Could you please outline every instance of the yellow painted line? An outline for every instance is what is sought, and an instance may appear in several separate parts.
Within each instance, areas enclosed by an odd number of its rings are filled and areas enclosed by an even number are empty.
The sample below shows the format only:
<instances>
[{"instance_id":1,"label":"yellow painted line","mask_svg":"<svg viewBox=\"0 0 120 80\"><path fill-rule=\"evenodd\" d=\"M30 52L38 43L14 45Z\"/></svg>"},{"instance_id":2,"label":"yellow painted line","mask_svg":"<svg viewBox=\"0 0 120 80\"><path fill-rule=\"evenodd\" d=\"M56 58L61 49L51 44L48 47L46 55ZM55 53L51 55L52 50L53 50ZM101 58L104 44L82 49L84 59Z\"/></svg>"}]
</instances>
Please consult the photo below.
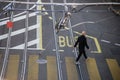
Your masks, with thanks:
<instances>
[{"instance_id":1,"label":"yellow painted line","mask_svg":"<svg viewBox=\"0 0 120 80\"><path fill-rule=\"evenodd\" d=\"M89 58L86 60L86 64L87 66L88 72L90 79L91 80L101 80L101 79L97 66L96 62L94 58Z\"/></svg>"},{"instance_id":2,"label":"yellow painted line","mask_svg":"<svg viewBox=\"0 0 120 80\"><path fill-rule=\"evenodd\" d=\"M39 64L35 62L38 60L38 55L29 55L29 59L28 70L28 79L26 80L38 80L38 74L39 68Z\"/></svg>"},{"instance_id":3,"label":"yellow painted line","mask_svg":"<svg viewBox=\"0 0 120 80\"><path fill-rule=\"evenodd\" d=\"M56 57L51 56L47 56L47 80L58 80L58 76L56 75L58 75L57 70Z\"/></svg>"},{"instance_id":4,"label":"yellow painted line","mask_svg":"<svg viewBox=\"0 0 120 80\"><path fill-rule=\"evenodd\" d=\"M42 36L43 38L42 33L42 15L38 15L38 17L37 17L40 25L38 26L40 27L39 30L40 39L40 43L39 46L41 50L45 50L43 48L43 43L42 45L43 41L43 40ZM42 5L37 6L38 9L41 10L42 10ZM39 3L41 3L41 0L38 0Z\"/></svg>"},{"instance_id":5,"label":"yellow painted line","mask_svg":"<svg viewBox=\"0 0 120 80\"><path fill-rule=\"evenodd\" d=\"M106 59L108 65L112 75L113 79L114 80L120 80L120 69L119 65L115 59Z\"/></svg>"},{"instance_id":6,"label":"yellow painted line","mask_svg":"<svg viewBox=\"0 0 120 80\"><path fill-rule=\"evenodd\" d=\"M97 38L94 37L93 39L96 45L97 49L98 50L93 52L95 53L102 53L100 45L97 39Z\"/></svg>"},{"instance_id":7,"label":"yellow painted line","mask_svg":"<svg viewBox=\"0 0 120 80\"><path fill-rule=\"evenodd\" d=\"M66 57L65 59L67 72L67 76L68 80L79 80L78 77L78 75L76 67L74 58L70 57Z\"/></svg>"},{"instance_id":8,"label":"yellow painted line","mask_svg":"<svg viewBox=\"0 0 120 80\"><path fill-rule=\"evenodd\" d=\"M92 53L102 53L102 51L99 43L97 39L97 38L87 35L86 34L87 37L93 39L97 48L97 50L96 51L92 51ZM76 31L73 32L80 35L82 34Z\"/></svg>"},{"instance_id":9,"label":"yellow painted line","mask_svg":"<svg viewBox=\"0 0 120 80\"><path fill-rule=\"evenodd\" d=\"M18 75L19 61L19 55L10 55L8 63L8 66L5 78L7 80L17 80L18 79Z\"/></svg>"}]
</instances>

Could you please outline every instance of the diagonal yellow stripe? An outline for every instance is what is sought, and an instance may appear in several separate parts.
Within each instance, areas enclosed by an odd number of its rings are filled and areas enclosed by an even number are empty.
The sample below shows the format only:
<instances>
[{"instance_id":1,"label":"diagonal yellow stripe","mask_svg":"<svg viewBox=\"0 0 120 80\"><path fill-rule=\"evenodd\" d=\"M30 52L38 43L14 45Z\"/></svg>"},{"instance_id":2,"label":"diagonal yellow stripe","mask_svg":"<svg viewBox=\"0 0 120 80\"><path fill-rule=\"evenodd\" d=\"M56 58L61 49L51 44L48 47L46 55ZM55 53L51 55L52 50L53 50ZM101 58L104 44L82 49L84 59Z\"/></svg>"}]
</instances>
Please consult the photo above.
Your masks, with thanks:
<instances>
[{"instance_id":1,"label":"diagonal yellow stripe","mask_svg":"<svg viewBox=\"0 0 120 80\"><path fill-rule=\"evenodd\" d=\"M108 65L112 75L113 79L114 80L120 80L120 68L116 60L114 59L106 59Z\"/></svg>"}]
</instances>

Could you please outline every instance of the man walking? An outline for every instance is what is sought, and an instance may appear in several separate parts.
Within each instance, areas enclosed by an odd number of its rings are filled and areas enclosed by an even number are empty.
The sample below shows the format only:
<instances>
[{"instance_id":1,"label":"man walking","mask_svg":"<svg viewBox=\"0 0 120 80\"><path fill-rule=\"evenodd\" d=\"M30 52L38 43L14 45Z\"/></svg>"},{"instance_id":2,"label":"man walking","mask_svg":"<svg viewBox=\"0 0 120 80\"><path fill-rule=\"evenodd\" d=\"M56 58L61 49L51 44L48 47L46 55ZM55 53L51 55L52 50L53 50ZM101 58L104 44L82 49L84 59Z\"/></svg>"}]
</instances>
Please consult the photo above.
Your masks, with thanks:
<instances>
[{"instance_id":1,"label":"man walking","mask_svg":"<svg viewBox=\"0 0 120 80\"><path fill-rule=\"evenodd\" d=\"M78 64L78 62L82 54L84 55L85 59L87 59L87 56L85 50L85 46L88 50L89 49L89 45L88 47L86 36L85 38L86 32L84 31L82 31L82 35L78 37L77 41L75 43L74 47L76 47L79 42L79 47L78 45L79 49L79 54L77 58L76 59L76 64Z\"/></svg>"}]
</instances>

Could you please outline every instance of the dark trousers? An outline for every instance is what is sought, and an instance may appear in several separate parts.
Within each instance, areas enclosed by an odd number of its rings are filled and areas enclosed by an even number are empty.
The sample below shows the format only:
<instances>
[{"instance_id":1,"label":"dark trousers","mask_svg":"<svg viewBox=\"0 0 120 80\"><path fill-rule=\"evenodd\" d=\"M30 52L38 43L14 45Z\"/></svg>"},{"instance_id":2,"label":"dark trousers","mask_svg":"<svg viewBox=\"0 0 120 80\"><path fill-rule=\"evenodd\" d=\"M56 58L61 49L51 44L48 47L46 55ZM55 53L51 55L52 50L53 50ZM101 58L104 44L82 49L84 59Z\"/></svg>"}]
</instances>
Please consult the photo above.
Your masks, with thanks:
<instances>
[{"instance_id":1,"label":"dark trousers","mask_svg":"<svg viewBox=\"0 0 120 80\"><path fill-rule=\"evenodd\" d=\"M87 59L87 56L85 51L79 51L78 57L76 58L76 62L79 60L82 54L84 55L85 59Z\"/></svg>"}]
</instances>

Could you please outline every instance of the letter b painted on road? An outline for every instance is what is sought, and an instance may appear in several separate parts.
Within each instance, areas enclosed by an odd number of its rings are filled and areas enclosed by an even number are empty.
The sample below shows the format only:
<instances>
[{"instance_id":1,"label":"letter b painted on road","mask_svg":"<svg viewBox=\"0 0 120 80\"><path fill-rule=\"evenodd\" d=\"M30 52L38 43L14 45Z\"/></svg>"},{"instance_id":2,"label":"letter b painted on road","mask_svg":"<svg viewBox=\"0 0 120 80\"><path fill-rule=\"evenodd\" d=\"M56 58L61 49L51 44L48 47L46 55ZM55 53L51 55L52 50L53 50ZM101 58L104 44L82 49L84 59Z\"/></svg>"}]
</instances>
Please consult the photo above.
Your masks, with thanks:
<instances>
[{"instance_id":1,"label":"letter b painted on road","mask_svg":"<svg viewBox=\"0 0 120 80\"><path fill-rule=\"evenodd\" d=\"M59 36L59 46L62 47L66 47L66 46L68 47L72 47L71 42L71 40L67 37L69 36L63 37L65 36Z\"/></svg>"}]
</instances>

